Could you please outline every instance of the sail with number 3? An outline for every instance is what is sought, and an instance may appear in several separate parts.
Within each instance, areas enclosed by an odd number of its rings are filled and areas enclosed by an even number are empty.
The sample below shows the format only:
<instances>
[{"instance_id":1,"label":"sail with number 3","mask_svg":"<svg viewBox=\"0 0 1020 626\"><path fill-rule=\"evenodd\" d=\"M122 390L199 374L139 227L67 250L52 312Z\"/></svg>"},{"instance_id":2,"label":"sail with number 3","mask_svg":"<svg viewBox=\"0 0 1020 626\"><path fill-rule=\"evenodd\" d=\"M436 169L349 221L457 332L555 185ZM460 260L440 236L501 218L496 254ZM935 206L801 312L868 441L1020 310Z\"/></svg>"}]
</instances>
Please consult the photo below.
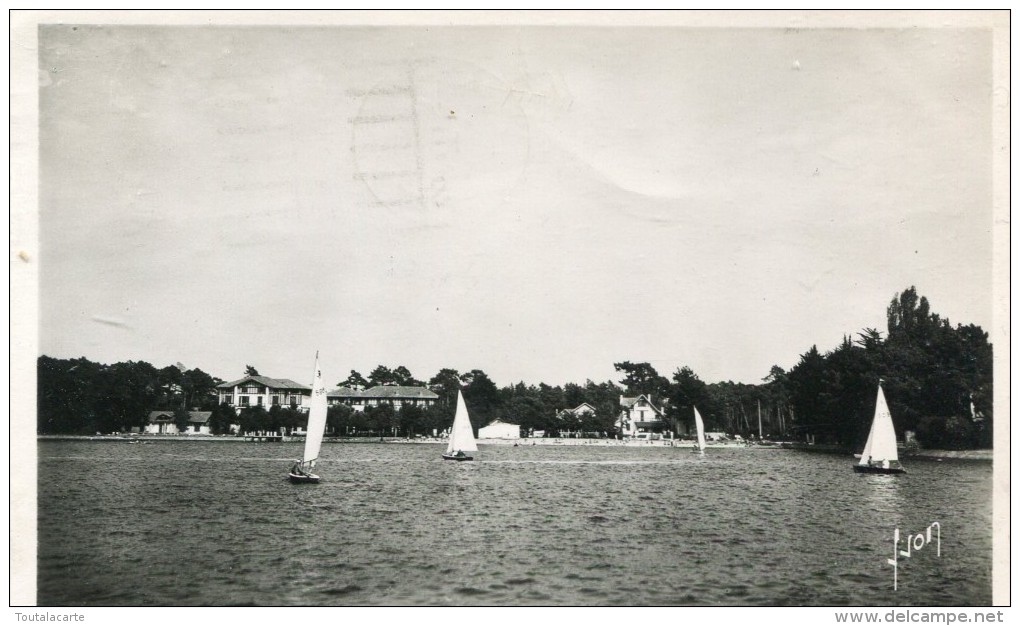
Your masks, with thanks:
<instances>
[{"instance_id":1,"label":"sail with number 3","mask_svg":"<svg viewBox=\"0 0 1020 626\"><path fill-rule=\"evenodd\" d=\"M312 472L319 456L327 419L327 394L320 369L318 352L316 353L311 402L306 430L305 446L302 459L295 463L288 477L292 482L301 483L318 482L320 477Z\"/></svg>"}]
</instances>

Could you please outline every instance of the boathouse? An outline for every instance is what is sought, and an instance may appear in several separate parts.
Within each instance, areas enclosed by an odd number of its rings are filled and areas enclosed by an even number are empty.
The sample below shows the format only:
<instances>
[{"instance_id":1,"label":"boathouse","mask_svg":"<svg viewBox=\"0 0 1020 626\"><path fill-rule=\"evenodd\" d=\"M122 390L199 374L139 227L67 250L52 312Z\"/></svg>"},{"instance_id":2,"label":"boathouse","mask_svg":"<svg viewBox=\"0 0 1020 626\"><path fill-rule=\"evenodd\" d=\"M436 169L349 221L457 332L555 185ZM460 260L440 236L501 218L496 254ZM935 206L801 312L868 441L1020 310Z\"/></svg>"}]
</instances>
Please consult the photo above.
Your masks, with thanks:
<instances>
[{"instance_id":1,"label":"boathouse","mask_svg":"<svg viewBox=\"0 0 1020 626\"><path fill-rule=\"evenodd\" d=\"M519 439L521 434L521 430L520 426L500 421L501 420L495 420L486 426L479 429L478 434L479 439Z\"/></svg>"}]
</instances>

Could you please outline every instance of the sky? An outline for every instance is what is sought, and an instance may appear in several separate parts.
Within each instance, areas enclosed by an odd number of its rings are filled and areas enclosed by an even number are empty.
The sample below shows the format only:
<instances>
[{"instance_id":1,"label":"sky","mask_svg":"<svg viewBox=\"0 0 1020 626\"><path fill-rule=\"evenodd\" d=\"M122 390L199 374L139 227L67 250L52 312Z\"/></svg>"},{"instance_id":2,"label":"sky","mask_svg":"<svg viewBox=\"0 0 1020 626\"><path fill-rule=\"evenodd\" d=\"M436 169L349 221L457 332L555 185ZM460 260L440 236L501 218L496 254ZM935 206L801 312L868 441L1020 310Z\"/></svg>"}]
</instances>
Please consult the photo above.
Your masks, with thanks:
<instances>
[{"instance_id":1,"label":"sky","mask_svg":"<svg viewBox=\"0 0 1020 626\"><path fill-rule=\"evenodd\" d=\"M425 380L443 368L482 369L499 384L620 380L612 363L648 361L664 376L688 365L705 381L759 382L774 364L788 369L814 344L824 351L867 327L886 330L885 308L895 294L913 285L944 318L989 329L993 324L992 33L980 28L841 29L622 27L364 27L41 25L39 35L39 353L104 362L143 360L159 367L179 362L227 380L240 377L249 363L268 376L309 382L316 350L326 377L342 381L353 368L366 375L377 365L405 366Z\"/></svg>"}]
</instances>

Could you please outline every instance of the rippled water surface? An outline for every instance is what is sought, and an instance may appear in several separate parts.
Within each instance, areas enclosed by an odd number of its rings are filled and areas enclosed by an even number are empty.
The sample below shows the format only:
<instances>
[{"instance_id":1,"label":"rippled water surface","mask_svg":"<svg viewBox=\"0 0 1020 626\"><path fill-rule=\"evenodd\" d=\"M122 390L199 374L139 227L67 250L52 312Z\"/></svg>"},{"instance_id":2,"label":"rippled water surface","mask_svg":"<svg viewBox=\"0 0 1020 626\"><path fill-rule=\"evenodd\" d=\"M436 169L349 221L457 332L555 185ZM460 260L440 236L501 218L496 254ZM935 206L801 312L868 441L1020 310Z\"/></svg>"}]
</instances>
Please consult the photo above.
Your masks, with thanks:
<instances>
[{"instance_id":1,"label":"rippled water surface","mask_svg":"<svg viewBox=\"0 0 1020 626\"><path fill-rule=\"evenodd\" d=\"M45 605L462 605L982 605L991 603L991 464L967 462L909 462L907 476L867 476L851 472L852 458L774 449L711 449L702 457L680 448L482 446L476 463L442 462L438 445L326 444L319 467L322 484L293 486L284 480L290 461L300 455L297 443L40 441L38 603ZM899 561L899 590L893 591L893 528L915 535L937 520L941 525L941 558L933 544Z\"/></svg>"}]
</instances>

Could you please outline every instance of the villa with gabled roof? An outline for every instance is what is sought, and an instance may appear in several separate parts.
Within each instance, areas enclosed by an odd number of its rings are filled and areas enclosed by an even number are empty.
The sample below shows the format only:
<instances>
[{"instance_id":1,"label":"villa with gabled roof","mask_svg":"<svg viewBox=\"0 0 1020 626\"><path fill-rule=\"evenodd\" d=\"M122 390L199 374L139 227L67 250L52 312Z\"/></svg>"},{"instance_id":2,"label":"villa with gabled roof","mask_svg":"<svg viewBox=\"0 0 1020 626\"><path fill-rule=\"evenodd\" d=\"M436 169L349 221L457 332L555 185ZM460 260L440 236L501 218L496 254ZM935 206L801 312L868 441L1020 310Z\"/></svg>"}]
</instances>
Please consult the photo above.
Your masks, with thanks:
<instances>
[{"instance_id":1,"label":"villa with gabled roof","mask_svg":"<svg viewBox=\"0 0 1020 626\"><path fill-rule=\"evenodd\" d=\"M641 433L649 433L661 430L664 420L664 412L652 402L652 396L648 394L642 394L635 397L620 397L621 412L616 424L624 435L634 437Z\"/></svg>"},{"instance_id":2,"label":"villa with gabled roof","mask_svg":"<svg viewBox=\"0 0 1020 626\"><path fill-rule=\"evenodd\" d=\"M217 386L219 402L231 406L236 410L254 406L261 406L267 409L273 406L281 406L304 410L308 410L311 398L311 388L289 379L278 379L265 376L247 376L237 380L223 383Z\"/></svg>"}]
</instances>

